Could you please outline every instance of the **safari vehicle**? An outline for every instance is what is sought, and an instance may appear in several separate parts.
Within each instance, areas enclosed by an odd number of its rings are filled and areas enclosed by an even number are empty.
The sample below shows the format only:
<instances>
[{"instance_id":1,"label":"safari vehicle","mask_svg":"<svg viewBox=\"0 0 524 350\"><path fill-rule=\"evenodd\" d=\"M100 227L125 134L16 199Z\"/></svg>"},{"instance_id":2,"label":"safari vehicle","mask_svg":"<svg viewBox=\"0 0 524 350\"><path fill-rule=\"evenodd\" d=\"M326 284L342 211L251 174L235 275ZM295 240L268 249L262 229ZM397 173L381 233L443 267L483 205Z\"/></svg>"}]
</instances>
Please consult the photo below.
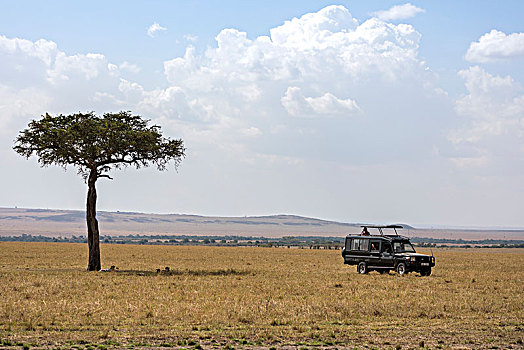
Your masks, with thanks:
<instances>
[{"instance_id":1,"label":"safari vehicle","mask_svg":"<svg viewBox=\"0 0 524 350\"><path fill-rule=\"evenodd\" d=\"M401 229L404 227L399 225L375 226L365 225L360 235L348 235L345 240L345 245L342 251L342 255L344 259L344 264L353 265L357 265L357 271L361 274L365 274L371 271L377 271L381 273L389 273L389 271L394 270L401 275L411 272L418 272L422 276L430 276L431 270L435 265L435 259L433 255L417 254L409 239L409 238L398 234L397 229ZM395 234L384 234L384 229L392 229ZM370 234L367 228L377 230L379 234Z\"/></svg>"}]
</instances>

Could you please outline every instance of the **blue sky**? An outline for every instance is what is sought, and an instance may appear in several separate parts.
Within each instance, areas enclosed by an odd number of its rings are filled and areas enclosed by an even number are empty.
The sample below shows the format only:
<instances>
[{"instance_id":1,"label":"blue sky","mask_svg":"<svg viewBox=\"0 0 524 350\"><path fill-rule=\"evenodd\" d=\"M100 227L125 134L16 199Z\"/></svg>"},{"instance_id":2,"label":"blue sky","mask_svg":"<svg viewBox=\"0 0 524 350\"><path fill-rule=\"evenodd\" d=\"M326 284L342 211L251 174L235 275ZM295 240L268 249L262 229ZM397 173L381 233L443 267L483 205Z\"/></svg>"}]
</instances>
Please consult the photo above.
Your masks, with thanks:
<instances>
[{"instance_id":1,"label":"blue sky","mask_svg":"<svg viewBox=\"0 0 524 350\"><path fill-rule=\"evenodd\" d=\"M93 110L99 113L128 109L162 125L167 136L184 138L189 152L179 171L129 170L115 172L115 181L100 182L99 209L213 215L259 215L287 213L344 221L403 222L418 225L509 226L524 227L521 199L524 195L524 21L523 1L341 1L265 1L95 1L3 2L0 17L0 160L11 171L0 174L1 191L0 206L67 208L84 208L85 186L72 169L39 168L34 159L26 161L10 150L17 132L39 115Z\"/></svg>"}]
</instances>

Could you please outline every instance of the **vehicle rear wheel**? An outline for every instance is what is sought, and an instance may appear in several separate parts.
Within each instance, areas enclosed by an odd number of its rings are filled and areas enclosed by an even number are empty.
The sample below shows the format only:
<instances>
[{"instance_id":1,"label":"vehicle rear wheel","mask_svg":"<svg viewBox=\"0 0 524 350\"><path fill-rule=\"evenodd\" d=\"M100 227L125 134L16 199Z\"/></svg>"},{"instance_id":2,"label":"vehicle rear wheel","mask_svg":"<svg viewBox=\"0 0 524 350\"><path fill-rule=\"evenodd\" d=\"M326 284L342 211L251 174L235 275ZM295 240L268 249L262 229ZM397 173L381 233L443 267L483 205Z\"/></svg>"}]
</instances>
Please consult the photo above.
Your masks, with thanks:
<instances>
[{"instance_id":1,"label":"vehicle rear wheel","mask_svg":"<svg viewBox=\"0 0 524 350\"><path fill-rule=\"evenodd\" d=\"M397 272L399 275L403 275L407 273L406 268L406 267L405 263L399 263L396 268Z\"/></svg>"},{"instance_id":2,"label":"vehicle rear wheel","mask_svg":"<svg viewBox=\"0 0 524 350\"><path fill-rule=\"evenodd\" d=\"M368 272L367 264L364 262L360 262L357 267L357 270L359 274L367 274Z\"/></svg>"}]
</instances>

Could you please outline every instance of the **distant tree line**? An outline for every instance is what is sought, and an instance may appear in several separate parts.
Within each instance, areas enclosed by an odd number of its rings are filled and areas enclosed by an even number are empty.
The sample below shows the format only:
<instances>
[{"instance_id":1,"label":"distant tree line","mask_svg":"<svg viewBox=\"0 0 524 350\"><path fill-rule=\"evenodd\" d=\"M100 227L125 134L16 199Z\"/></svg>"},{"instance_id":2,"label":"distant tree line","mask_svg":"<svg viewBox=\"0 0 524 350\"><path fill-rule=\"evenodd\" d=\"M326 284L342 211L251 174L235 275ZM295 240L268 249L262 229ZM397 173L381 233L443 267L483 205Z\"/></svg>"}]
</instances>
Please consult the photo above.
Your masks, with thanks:
<instances>
[{"instance_id":1,"label":"distant tree line","mask_svg":"<svg viewBox=\"0 0 524 350\"><path fill-rule=\"evenodd\" d=\"M524 240L485 239L481 240L448 239L444 238L426 238L414 237L410 239L413 244L417 246L424 247L449 247L470 248L474 247L493 248L500 248L504 247L509 248L524 248Z\"/></svg>"},{"instance_id":2,"label":"distant tree line","mask_svg":"<svg viewBox=\"0 0 524 350\"><path fill-rule=\"evenodd\" d=\"M243 246L266 247L296 247L314 249L341 249L344 243L344 238L336 237L295 237L291 236L280 238L254 237L249 237L229 235L225 236L207 236L185 235L148 235L133 234L122 236L100 236L100 242L108 244L128 244L151 245L192 245L215 246ZM19 236L12 236L0 237L0 241L37 242L81 243L86 243L88 239L84 236L60 237L50 237L38 235L23 234Z\"/></svg>"},{"instance_id":3,"label":"distant tree line","mask_svg":"<svg viewBox=\"0 0 524 350\"><path fill-rule=\"evenodd\" d=\"M170 235L148 235L132 234L123 236L100 236L100 242L107 244L124 244L157 245L228 246L277 247L311 249L340 249L344 246L345 237L288 236L280 238L257 237L251 236L247 237L231 235L223 236ZM415 246L424 247L451 247L470 248L474 247L493 248L524 248L524 240L497 240L489 239L479 240L445 239L413 237L411 241ZM87 237L83 236L59 237L50 237L39 235L23 234L19 236L12 236L0 237L0 241L35 242L80 243L87 243Z\"/></svg>"}]
</instances>

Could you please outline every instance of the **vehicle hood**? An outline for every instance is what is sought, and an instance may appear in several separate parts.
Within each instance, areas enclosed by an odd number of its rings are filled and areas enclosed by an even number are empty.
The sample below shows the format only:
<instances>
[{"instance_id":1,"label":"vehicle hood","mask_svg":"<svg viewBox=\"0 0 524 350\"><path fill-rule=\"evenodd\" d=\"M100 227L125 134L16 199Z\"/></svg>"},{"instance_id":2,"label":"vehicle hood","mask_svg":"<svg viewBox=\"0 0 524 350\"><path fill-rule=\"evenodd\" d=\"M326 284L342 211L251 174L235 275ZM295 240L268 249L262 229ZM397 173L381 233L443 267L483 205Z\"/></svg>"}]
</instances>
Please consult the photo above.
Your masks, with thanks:
<instances>
[{"instance_id":1,"label":"vehicle hood","mask_svg":"<svg viewBox=\"0 0 524 350\"><path fill-rule=\"evenodd\" d=\"M410 256L411 257L430 257L430 255L417 253L411 253L405 252L407 253L396 253L395 255L406 257Z\"/></svg>"}]
</instances>

